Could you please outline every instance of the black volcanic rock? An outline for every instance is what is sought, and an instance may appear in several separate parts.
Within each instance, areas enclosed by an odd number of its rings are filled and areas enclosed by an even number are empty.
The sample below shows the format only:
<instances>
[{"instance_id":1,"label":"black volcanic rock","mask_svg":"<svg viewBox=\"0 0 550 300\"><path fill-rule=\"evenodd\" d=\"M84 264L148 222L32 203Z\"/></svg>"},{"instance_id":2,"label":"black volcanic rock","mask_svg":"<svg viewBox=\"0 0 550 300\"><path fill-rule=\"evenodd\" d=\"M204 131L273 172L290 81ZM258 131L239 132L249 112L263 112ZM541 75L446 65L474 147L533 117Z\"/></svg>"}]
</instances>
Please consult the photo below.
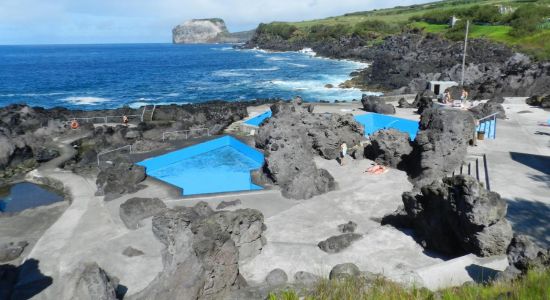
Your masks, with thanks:
<instances>
[{"instance_id":1,"label":"black volcanic rock","mask_svg":"<svg viewBox=\"0 0 550 300\"><path fill-rule=\"evenodd\" d=\"M162 252L164 269L157 276L146 288L134 296L133 299L219 299L228 296L232 290L237 289L246 284L239 273L239 249L246 246L246 242L263 239L263 216L260 212L248 209L231 212L207 212L201 207L197 206L192 208L180 207L173 209L166 210L153 218L153 233L165 246Z\"/></svg>"},{"instance_id":2,"label":"black volcanic rock","mask_svg":"<svg viewBox=\"0 0 550 300\"><path fill-rule=\"evenodd\" d=\"M133 193L139 190L139 185L146 177L145 168L125 161L122 159L117 159L110 165L102 166L96 180L97 190L96 195L101 196L105 196L105 200L108 201L115 199L127 193Z\"/></svg>"},{"instance_id":3,"label":"black volcanic rock","mask_svg":"<svg viewBox=\"0 0 550 300\"><path fill-rule=\"evenodd\" d=\"M373 112L383 114L395 114L396 111L394 106L391 104L386 103L385 101L380 98L375 96L371 96L363 95L361 101L363 105L364 110L368 112Z\"/></svg>"},{"instance_id":4,"label":"black volcanic rock","mask_svg":"<svg viewBox=\"0 0 550 300\"><path fill-rule=\"evenodd\" d=\"M265 151L265 164L263 170L269 179L281 187L282 192L285 197L297 199L306 199L329 191L335 188L334 178L326 170L317 168L313 160L315 153L326 159L336 159L339 154L340 145L344 142L351 148L363 139L363 128L355 121L351 115L329 115L315 114L308 111L308 106L298 100L291 103L277 103L271 107L272 117L264 122L255 137L256 147Z\"/></svg>"},{"instance_id":5,"label":"black volcanic rock","mask_svg":"<svg viewBox=\"0 0 550 300\"><path fill-rule=\"evenodd\" d=\"M467 153L468 142L473 138L475 126L474 118L469 112L455 109L436 108L427 110L421 115L420 129L414 142L414 152L411 156L409 163L409 176L416 187L421 187L441 178L448 174L452 173L463 161Z\"/></svg>"},{"instance_id":6,"label":"black volcanic rock","mask_svg":"<svg viewBox=\"0 0 550 300\"><path fill-rule=\"evenodd\" d=\"M365 148L366 157L374 161L378 164L393 167L393 168L406 169L405 163L406 165L413 150L412 143L408 133L393 129L383 129L385 130L380 130L371 135L370 139L372 143Z\"/></svg>"},{"instance_id":7,"label":"black volcanic rock","mask_svg":"<svg viewBox=\"0 0 550 300\"><path fill-rule=\"evenodd\" d=\"M119 214L121 219L128 229L137 229L140 221L146 218L151 217L163 211L166 207L163 201L157 198L132 198L127 200L123 203L120 206Z\"/></svg>"},{"instance_id":8,"label":"black volcanic rock","mask_svg":"<svg viewBox=\"0 0 550 300\"><path fill-rule=\"evenodd\" d=\"M507 203L497 193L488 191L476 180L471 177L459 175L451 178L445 178L441 181L436 181L428 185L423 186L420 193L408 192L403 194L404 209L418 239L422 240L427 248L438 251L447 255L456 256L472 253L481 256L488 256L504 254L512 238L512 231L511 226L506 219Z\"/></svg>"}]
</instances>

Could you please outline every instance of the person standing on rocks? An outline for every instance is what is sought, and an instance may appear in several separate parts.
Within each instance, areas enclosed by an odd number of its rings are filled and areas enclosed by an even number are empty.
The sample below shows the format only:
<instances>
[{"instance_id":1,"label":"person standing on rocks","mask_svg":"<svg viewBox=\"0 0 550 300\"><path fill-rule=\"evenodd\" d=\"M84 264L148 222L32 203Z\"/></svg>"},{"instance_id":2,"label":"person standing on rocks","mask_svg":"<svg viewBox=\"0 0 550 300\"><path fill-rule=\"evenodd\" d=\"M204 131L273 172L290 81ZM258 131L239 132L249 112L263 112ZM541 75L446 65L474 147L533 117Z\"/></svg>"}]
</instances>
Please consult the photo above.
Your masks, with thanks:
<instances>
[{"instance_id":1,"label":"person standing on rocks","mask_svg":"<svg viewBox=\"0 0 550 300\"><path fill-rule=\"evenodd\" d=\"M347 145L345 142L341 144L340 149L340 165L344 165L345 158L347 153Z\"/></svg>"}]
</instances>

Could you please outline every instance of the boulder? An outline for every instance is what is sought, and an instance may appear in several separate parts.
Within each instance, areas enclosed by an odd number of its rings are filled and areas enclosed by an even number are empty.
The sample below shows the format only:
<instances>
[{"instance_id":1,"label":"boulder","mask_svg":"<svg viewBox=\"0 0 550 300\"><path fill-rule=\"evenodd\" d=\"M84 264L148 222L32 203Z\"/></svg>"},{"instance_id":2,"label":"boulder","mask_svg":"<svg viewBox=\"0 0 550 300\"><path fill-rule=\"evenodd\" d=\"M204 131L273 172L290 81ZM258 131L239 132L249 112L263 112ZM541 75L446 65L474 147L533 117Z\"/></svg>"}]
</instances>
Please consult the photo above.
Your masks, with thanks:
<instances>
[{"instance_id":1,"label":"boulder","mask_svg":"<svg viewBox=\"0 0 550 300\"><path fill-rule=\"evenodd\" d=\"M329 172L323 169L318 169L313 159L315 153L326 159L338 159L340 145L345 142L350 149L364 139L362 126L354 120L353 115L327 115L308 112L300 100L296 100L291 103L278 102L271 107L272 117L264 122L255 137L256 147L263 150L265 155L265 163L263 171L268 179L279 186L284 197L296 199L307 199L317 195L325 193L334 189L335 185L334 179Z\"/></svg>"},{"instance_id":2,"label":"boulder","mask_svg":"<svg viewBox=\"0 0 550 300\"><path fill-rule=\"evenodd\" d=\"M544 269L550 267L550 249L544 249L535 244L530 238L524 235L514 235L507 249L507 255L510 266L515 268L524 274L531 269Z\"/></svg>"},{"instance_id":3,"label":"boulder","mask_svg":"<svg viewBox=\"0 0 550 300\"><path fill-rule=\"evenodd\" d=\"M395 168L404 169L413 150L412 144L408 133L393 129L385 129L375 132L370 138L371 144L367 146L365 150L367 158L373 160L378 164L388 166Z\"/></svg>"},{"instance_id":4,"label":"boulder","mask_svg":"<svg viewBox=\"0 0 550 300\"><path fill-rule=\"evenodd\" d=\"M542 100L544 97L545 96L535 95L526 99L526 104L532 106L541 106L542 102Z\"/></svg>"},{"instance_id":5,"label":"boulder","mask_svg":"<svg viewBox=\"0 0 550 300\"><path fill-rule=\"evenodd\" d=\"M548 95L542 98L540 106L543 108L550 108L550 95Z\"/></svg>"},{"instance_id":6,"label":"boulder","mask_svg":"<svg viewBox=\"0 0 550 300\"><path fill-rule=\"evenodd\" d=\"M137 192L140 183L145 180L146 176L144 167L135 165L129 162L117 160L112 165L102 166L96 180L97 190L96 195L100 196L104 196L105 200L108 201L115 199L125 194Z\"/></svg>"},{"instance_id":7,"label":"boulder","mask_svg":"<svg viewBox=\"0 0 550 300\"><path fill-rule=\"evenodd\" d=\"M181 207L165 210L153 217L153 232L156 237L164 246L162 254L164 268L150 284L142 291L135 295L134 299L218 299L227 297L233 289L237 289L246 284L239 272L239 249L236 245L244 246L242 242L263 239L263 217L260 212L251 209L246 210L211 212L200 207Z\"/></svg>"},{"instance_id":8,"label":"boulder","mask_svg":"<svg viewBox=\"0 0 550 300\"><path fill-rule=\"evenodd\" d=\"M270 286L280 286L286 284L288 280L288 277L284 270L278 268L269 272L269 273L266 278L266 283Z\"/></svg>"},{"instance_id":9,"label":"boulder","mask_svg":"<svg viewBox=\"0 0 550 300\"><path fill-rule=\"evenodd\" d=\"M357 225L355 222L351 221L347 222L349 223L346 223L338 225L338 231L342 232L343 233L354 233L357 227Z\"/></svg>"},{"instance_id":10,"label":"boulder","mask_svg":"<svg viewBox=\"0 0 550 300\"><path fill-rule=\"evenodd\" d=\"M318 243L318 247L325 252L330 253L336 253L340 252L350 246L353 242L362 238L363 236L359 234L351 233L344 233L344 234L333 236L325 240Z\"/></svg>"},{"instance_id":11,"label":"boulder","mask_svg":"<svg viewBox=\"0 0 550 300\"><path fill-rule=\"evenodd\" d=\"M131 198L126 201L120 205L119 215L121 219L124 223L128 229L137 229L141 220L151 217L163 211L166 207L163 201L157 198Z\"/></svg>"},{"instance_id":12,"label":"boulder","mask_svg":"<svg viewBox=\"0 0 550 300\"><path fill-rule=\"evenodd\" d=\"M95 300L113 300L117 299L116 294L118 283L109 277L104 270L99 267L96 263L87 263L78 267L72 280L72 282L66 284L74 284L74 291L72 297L69 299Z\"/></svg>"},{"instance_id":13,"label":"boulder","mask_svg":"<svg viewBox=\"0 0 550 300\"><path fill-rule=\"evenodd\" d=\"M427 248L438 251L447 255L458 256L470 253L483 257L504 254L512 237L512 228L506 219L507 203L498 193L488 191L474 178L467 176L460 175L458 176L445 178L441 181L436 181L421 188L421 193L407 192L403 194L403 201L405 210L417 237Z\"/></svg>"},{"instance_id":14,"label":"boulder","mask_svg":"<svg viewBox=\"0 0 550 300\"><path fill-rule=\"evenodd\" d=\"M130 246L129 246L123 250L122 254L128 257L132 257L144 255L144 252L138 249L134 248Z\"/></svg>"},{"instance_id":15,"label":"boulder","mask_svg":"<svg viewBox=\"0 0 550 300\"><path fill-rule=\"evenodd\" d=\"M2 263L10 261L17 259L28 245L28 242L24 241L20 241L22 242L14 243L13 242L7 243L1 243L0 246L0 263Z\"/></svg>"},{"instance_id":16,"label":"boulder","mask_svg":"<svg viewBox=\"0 0 550 300\"><path fill-rule=\"evenodd\" d=\"M455 109L434 108L426 110L422 115L420 122L420 128L413 145L413 152L408 174L414 185L418 188L440 179L456 170L463 161L467 153L467 149L469 142L473 137L475 126L474 118L469 112Z\"/></svg>"},{"instance_id":17,"label":"boulder","mask_svg":"<svg viewBox=\"0 0 550 300\"><path fill-rule=\"evenodd\" d=\"M332 280L341 280L353 277L357 277L361 276L361 272L357 266L355 264L351 263L342 263L344 264L339 264L333 267L331 271L330 270L329 279Z\"/></svg>"},{"instance_id":18,"label":"boulder","mask_svg":"<svg viewBox=\"0 0 550 300\"><path fill-rule=\"evenodd\" d=\"M228 207L237 206L241 204L242 203L240 199L235 199L237 200L229 201L221 201L216 207L217 211L218 210L224 209Z\"/></svg>"},{"instance_id":19,"label":"boulder","mask_svg":"<svg viewBox=\"0 0 550 300\"><path fill-rule=\"evenodd\" d=\"M35 152L34 157L35 155L35 160L40 163L49 161L59 156L59 151L56 149L42 147L38 149Z\"/></svg>"},{"instance_id":20,"label":"boulder","mask_svg":"<svg viewBox=\"0 0 550 300\"><path fill-rule=\"evenodd\" d=\"M401 108L412 108L417 107L414 104L408 103L406 99L404 98L400 98L398 101L398 107Z\"/></svg>"},{"instance_id":21,"label":"boulder","mask_svg":"<svg viewBox=\"0 0 550 300\"><path fill-rule=\"evenodd\" d=\"M477 106L469 109L469 111L473 113L473 114L476 119L480 119L496 113L497 114L497 118L501 119L505 119L506 117L506 113L504 108L502 104L496 102L490 101L488 101L488 102L480 104Z\"/></svg>"},{"instance_id":22,"label":"boulder","mask_svg":"<svg viewBox=\"0 0 550 300\"><path fill-rule=\"evenodd\" d=\"M371 96L363 95L361 101L363 105L364 110L368 112L373 112L383 114L395 114L396 111L394 106L391 104L386 103L384 100L379 97L375 96Z\"/></svg>"},{"instance_id":23,"label":"boulder","mask_svg":"<svg viewBox=\"0 0 550 300\"><path fill-rule=\"evenodd\" d=\"M294 278L295 283L306 286L312 286L316 284L321 278L318 276L314 274L307 272L303 271L299 271L295 273Z\"/></svg>"}]
</instances>

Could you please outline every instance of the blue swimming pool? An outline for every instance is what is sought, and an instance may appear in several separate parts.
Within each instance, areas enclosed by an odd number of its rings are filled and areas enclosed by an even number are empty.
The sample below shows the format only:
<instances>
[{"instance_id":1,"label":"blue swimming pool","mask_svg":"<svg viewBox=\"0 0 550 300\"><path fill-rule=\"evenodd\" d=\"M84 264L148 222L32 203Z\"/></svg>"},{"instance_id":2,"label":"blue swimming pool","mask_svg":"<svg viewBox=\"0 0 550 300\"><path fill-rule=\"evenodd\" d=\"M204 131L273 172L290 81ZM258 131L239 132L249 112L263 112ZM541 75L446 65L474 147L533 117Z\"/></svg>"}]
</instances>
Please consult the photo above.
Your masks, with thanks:
<instances>
[{"instance_id":1,"label":"blue swimming pool","mask_svg":"<svg viewBox=\"0 0 550 300\"><path fill-rule=\"evenodd\" d=\"M263 154L255 149L230 136L226 136L185 148L163 155L145 160L137 164L145 167L147 175L181 188L183 195L191 195L256 190L260 190L263 188L252 183L251 176L251 171L256 170L262 167L264 160Z\"/></svg>"},{"instance_id":2,"label":"blue swimming pool","mask_svg":"<svg viewBox=\"0 0 550 300\"><path fill-rule=\"evenodd\" d=\"M374 113L368 113L361 115L355 116L356 121L360 123L364 126L365 130L365 136L370 135L379 130L391 128L405 132L407 132L413 141L416 137L417 133L419 129L419 122L417 121L400 118L392 116Z\"/></svg>"},{"instance_id":3,"label":"blue swimming pool","mask_svg":"<svg viewBox=\"0 0 550 300\"><path fill-rule=\"evenodd\" d=\"M266 119L270 118L272 115L271 109L259 115L244 122L245 124L254 126L258 126Z\"/></svg>"}]
</instances>

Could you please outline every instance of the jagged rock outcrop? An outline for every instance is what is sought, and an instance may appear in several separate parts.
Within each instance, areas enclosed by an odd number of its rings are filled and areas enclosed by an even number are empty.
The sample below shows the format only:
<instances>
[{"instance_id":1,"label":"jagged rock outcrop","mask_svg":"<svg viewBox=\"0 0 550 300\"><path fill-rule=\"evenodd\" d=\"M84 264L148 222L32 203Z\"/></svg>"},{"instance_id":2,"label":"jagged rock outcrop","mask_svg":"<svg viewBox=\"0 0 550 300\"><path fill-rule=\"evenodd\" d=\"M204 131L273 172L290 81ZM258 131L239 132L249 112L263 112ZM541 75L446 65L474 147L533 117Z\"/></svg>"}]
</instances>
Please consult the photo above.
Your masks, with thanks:
<instances>
[{"instance_id":1,"label":"jagged rock outcrop","mask_svg":"<svg viewBox=\"0 0 550 300\"><path fill-rule=\"evenodd\" d=\"M361 101L363 105L364 110L368 112L373 112L383 114L395 114L396 111L394 106L391 104L386 103L383 99L380 98L375 96L371 96L363 95Z\"/></svg>"},{"instance_id":2,"label":"jagged rock outcrop","mask_svg":"<svg viewBox=\"0 0 550 300\"><path fill-rule=\"evenodd\" d=\"M447 255L456 256L472 253L481 256L488 256L504 254L512 238L512 231L511 226L506 219L507 203L498 193L487 191L478 181L471 177L459 175L454 177L449 177L422 187L420 193L408 192L403 194L404 209L409 222L414 230L416 236L426 248L438 251Z\"/></svg>"},{"instance_id":3,"label":"jagged rock outcrop","mask_svg":"<svg viewBox=\"0 0 550 300\"><path fill-rule=\"evenodd\" d=\"M314 153L326 159L336 159L339 154L340 145L345 142L350 149L363 139L363 128L355 121L351 115L334 115L328 116L309 112L306 105L298 99L291 103L280 102L271 107L272 117L264 122L258 131L255 140L257 148L264 150L265 154L265 164L263 170L269 179L281 187L282 193L285 197L297 199L306 199L335 189L335 183L333 178L327 170L317 168L313 160Z\"/></svg>"},{"instance_id":4,"label":"jagged rock outcrop","mask_svg":"<svg viewBox=\"0 0 550 300\"><path fill-rule=\"evenodd\" d=\"M233 33L229 33L224 21L218 18L214 18L212 19L195 19L189 20L173 28L172 33L172 39L174 44L215 43L243 43L248 41L253 35L253 31L249 31Z\"/></svg>"},{"instance_id":5,"label":"jagged rock outcrop","mask_svg":"<svg viewBox=\"0 0 550 300\"><path fill-rule=\"evenodd\" d=\"M370 139L372 143L365 148L366 157L374 161L378 164L400 169L404 170L411 154L413 150L412 144L408 133L393 129L383 129L385 130L380 130L371 135Z\"/></svg>"},{"instance_id":6,"label":"jagged rock outcrop","mask_svg":"<svg viewBox=\"0 0 550 300\"><path fill-rule=\"evenodd\" d=\"M531 269L541 269L550 267L550 249L544 249L535 244L530 238L524 235L515 235L512 240L507 250L507 255L510 265L520 271L524 274Z\"/></svg>"},{"instance_id":7,"label":"jagged rock outcrop","mask_svg":"<svg viewBox=\"0 0 550 300\"><path fill-rule=\"evenodd\" d=\"M166 207L163 201L157 198L131 198L126 201L120 205L119 215L121 219L128 229L137 229L139 226L139 222L145 219L153 216L163 211Z\"/></svg>"},{"instance_id":8,"label":"jagged rock outcrop","mask_svg":"<svg viewBox=\"0 0 550 300\"><path fill-rule=\"evenodd\" d=\"M135 295L132 299L219 299L228 295L233 289L237 289L246 283L239 273L239 250L250 245L246 244L263 245L254 241L263 239L263 215L255 210L247 209L230 212L226 211L214 212L204 203L200 203L196 206L191 208L182 207L166 210L153 218L153 233L165 246L162 252L164 269L144 290Z\"/></svg>"},{"instance_id":9,"label":"jagged rock outcrop","mask_svg":"<svg viewBox=\"0 0 550 300\"><path fill-rule=\"evenodd\" d=\"M437 109L433 108L427 110L421 115L420 128L414 143L414 152L410 160L409 172L408 173L410 178L416 187L421 187L441 178L448 174L452 173L463 161L467 153L468 142L473 138L475 123L472 115L466 111L451 109Z\"/></svg>"},{"instance_id":10,"label":"jagged rock outcrop","mask_svg":"<svg viewBox=\"0 0 550 300\"><path fill-rule=\"evenodd\" d=\"M97 190L96 195L103 196L106 201L109 201L117 198L125 194L133 193L139 190L139 184L144 181L146 177L145 168L126 161L122 158L119 158L112 163L105 166L102 165L96 180Z\"/></svg>"}]
</instances>

